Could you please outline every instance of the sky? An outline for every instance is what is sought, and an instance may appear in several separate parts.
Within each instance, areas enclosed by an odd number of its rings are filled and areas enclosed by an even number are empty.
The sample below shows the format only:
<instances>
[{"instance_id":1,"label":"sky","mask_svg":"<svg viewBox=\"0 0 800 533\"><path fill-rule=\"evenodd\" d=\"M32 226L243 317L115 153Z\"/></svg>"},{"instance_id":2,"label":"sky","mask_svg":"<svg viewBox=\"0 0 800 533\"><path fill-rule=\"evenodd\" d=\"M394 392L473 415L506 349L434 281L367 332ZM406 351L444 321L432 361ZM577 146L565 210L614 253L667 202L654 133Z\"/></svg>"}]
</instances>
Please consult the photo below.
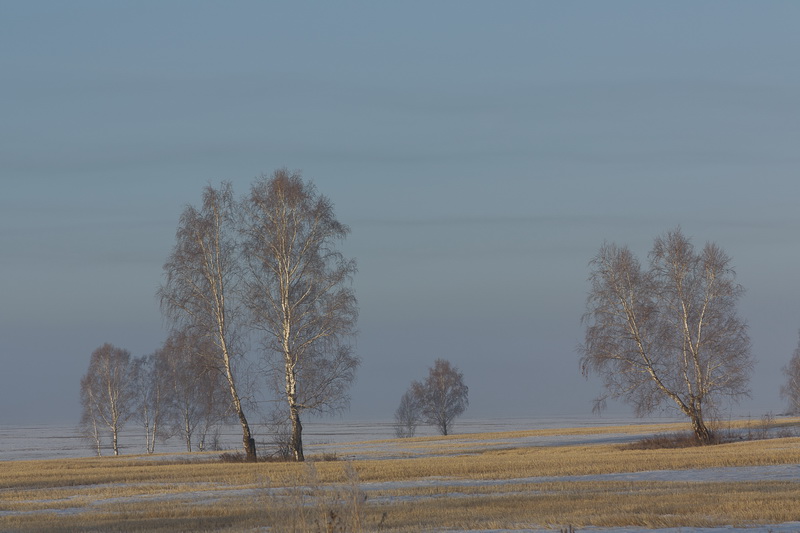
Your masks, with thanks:
<instances>
[{"instance_id":1,"label":"sky","mask_svg":"<svg viewBox=\"0 0 800 533\"><path fill-rule=\"evenodd\" d=\"M389 420L411 380L423 378L436 358L447 358L462 371L470 391L468 417L589 416L602 380L582 377L578 365L590 261L605 241L627 245L644 260L654 238L678 226L699 246L711 240L726 250L746 291L738 311L748 323L756 363L751 382L752 395L730 412L754 417L783 411L781 370L797 347L800 310L798 227L800 108L800 4L793 2L683 1L663 2L463 2L375 2L1 1L0 15L0 424L76 424L80 416L79 384L93 350L107 341L138 356L156 351L168 334L155 296L182 209L199 201L204 186L227 180L243 195L256 177L282 167L299 171L333 202L338 219L353 230L341 250L359 263L354 285L360 307L357 347L362 362L345 419ZM631 413L627 405L610 404L610 412Z\"/></svg>"}]
</instances>

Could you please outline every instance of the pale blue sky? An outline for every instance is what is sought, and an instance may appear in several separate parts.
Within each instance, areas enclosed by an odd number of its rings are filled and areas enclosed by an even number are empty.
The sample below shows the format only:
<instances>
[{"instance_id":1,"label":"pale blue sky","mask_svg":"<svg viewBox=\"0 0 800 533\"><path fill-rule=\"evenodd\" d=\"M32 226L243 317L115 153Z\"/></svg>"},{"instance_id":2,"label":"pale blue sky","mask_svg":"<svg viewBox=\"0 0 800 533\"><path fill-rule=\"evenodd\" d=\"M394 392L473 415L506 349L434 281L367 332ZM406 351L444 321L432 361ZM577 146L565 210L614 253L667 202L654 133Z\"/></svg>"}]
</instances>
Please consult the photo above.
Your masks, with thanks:
<instances>
[{"instance_id":1,"label":"pale blue sky","mask_svg":"<svg viewBox=\"0 0 800 533\"><path fill-rule=\"evenodd\" d=\"M750 324L756 365L752 396L737 413L780 412L781 369L796 346L800 323L798 227L800 111L800 4L792 2L244 2L0 2L0 423L77 422L79 381L93 349L108 341L141 356L158 348L165 334L155 295L183 205L198 202L203 185L229 179L242 194L254 177L283 166L302 170L334 202L339 219L353 228L344 250L360 263L355 285L361 309L358 351L363 358L347 418L390 418L409 381L421 378L437 356L447 358L463 370L471 392L469 416L588 414L600 380L580 377L577 354L590 260L604 240L627 244L644 257L654 237L678 225L700 245L713 239L732 256L746 294L739 311Z\"/></svg>"}]
</instances>

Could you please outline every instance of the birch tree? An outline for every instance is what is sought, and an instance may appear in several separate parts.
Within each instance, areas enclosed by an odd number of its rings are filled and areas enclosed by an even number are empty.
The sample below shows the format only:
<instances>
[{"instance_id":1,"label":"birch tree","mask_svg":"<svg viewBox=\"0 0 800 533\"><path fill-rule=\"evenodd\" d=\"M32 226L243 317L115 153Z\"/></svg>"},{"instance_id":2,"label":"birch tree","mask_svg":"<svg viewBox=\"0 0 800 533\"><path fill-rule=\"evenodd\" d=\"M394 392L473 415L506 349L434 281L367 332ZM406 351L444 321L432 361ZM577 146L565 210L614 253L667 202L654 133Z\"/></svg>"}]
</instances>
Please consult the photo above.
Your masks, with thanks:
<instances>
[{"instance_id":1,"label":"birch tree","mask_svg":"<svg viewBox=\"0 0 800 533\"><path fill-rule=\"evenodd\" d=\"M132 384L131 357L128 351L106 343L94 351L91 355L89 366L81 381L81 401L84 410L83 417L93 428L99 454L100 444L98 424L109 430L114 456L119 455L119 433L133 413L135 399Z\"/></svg>"},{"instance_id":2,"label":"birch tree","mask_svg":"<svg viewBox=\"0 0 800 533\"><path fill-rule=\"evenodd\" d=\"M317 192L313 184L303 181L301 175L280 169L269 178L263 176L254 183L243 207L244 256L249 269L246 302L252 314L252 325L264 334L264 345L275 376L279 376L292 427L291 446L294 460L303 461L301 412L330 413L345 408L349 402L348 388L354 379L359 360L353 353L350 343L357 321L357 305L351 282L356 269L355 261L345 258L336 246L349 234L349 228L336 220L331 202Z\"/></svg>"},{"instance_id":3,"label":"birch tree","mask_svg":"<svg viewBox=\"0 0 800 533\"><path fill-rule=\"evenodd\" d=\"M800 414L800 342L787 365L783 367L783 371L786 381L781 388L781 395L788 403L788 414Z\"/></svg>"},{"instance_id":4,"label":"birch tree","mask_svg":"<svg viewBox=\"0 0 800 533\"><path fill-rule=\"evenodd\" d=\"M730 259L717 245L710 243L697 253L689 239L678 229L656 239L649 257L649 268L644 269L628 248L609 244L603 246L590 264L590 288L583 320L586 326L585 342L581 348L581 366L585 376L594 371L602 376L607 392L596 401L595 408L601 410L608 396L631 403L639 417L653 412L656 408L671 404L689 418L696 440L707 444L712 438L706 422L708 410L714 410L723 399L735 401L749 394L748 383L753 364L746 324L737 316L736 305L744 290L736 282Z\"/></svg>"},{"instance_id":5,"label":"birch tree","mask_svg":"<svg viewBox=\"0 0 800 533\"><path fill-rule=\"evenodd\" d=\"M94 391L91 386L91 381L88 375L84 375L81 380L81 385L80 396L82 409L82 413L79 426L82 435L87 439L91 441L98 457L102 456L103 436L101 429L102 421L98 412L97 401L94 397Z\"/></svg>"},{"instance_id":6,"label":"birch tree","mask_svg":"<svg viewBox=\"0 0 800 533\"><path fill-rule=\"evenodd\" d=\"M165 387L169 390L170 406L170 424L173 433L182 436L188 452L193 452L193 440L197 433L199 437L199 446L202 452L205 441L205 437L211 427L224 421L228 412L226 408L230 401L225 401L224 376L216 364L215 345L206 338L198 339L185 330L177 330L172 332L158 353L163 368Z\"/></svg>"},{"instance_id":7,"label":"birch tree","mask_svg":"<svg viewBox=\"0 0 800 533\"><path fill-rule=\"evenodd\" d=\"M148 356L137 357L132 360L131 376L135 405L135 417L144 429L146 449L148 454L154 453L156 440L162 428L162 424L167 414L167 392L164 380L163 368L157 352Z\"/></svg>"},{"instance_id":8,"label":"birch tree","mask_svg":"<svg viewBox=\"0 0 800 533\"><path fill-rule=\"evenodd\" d=\"M403 394L399 405L394 414L394 428L396 437L401 438L409 438L414 436L421 419L420 407L416 397L410 388Z\"/></svg>"},{"instance_id":9,"label":"birch tree","mask_svg":"<svg viewBox=\"0 0 800 533\"><path fill-rule=\"evenodd\" d=\"M182 213L176 235L176 243L164 267L166 279L159 292L163 312L177 328L190 328L193 334L208 338L215 346L218 365L225 377L232 406L241 426L244 452L248 461L256 461L256 447L244 409L234 364L242 356L238 343L237 331L240 317L237 298L237 282L240 277L240 268L232 224L234 203L231 184L225 183L218 190L210 186L205 188L201 207L188 206Z\"/></svg>"},{"instance_id":10,"label":"birch tree","mask_svg":"<svg viewBox=\"0 0 800 533\"><path fill-rule=\"evenodd\" d=\"M468 388L464 382L462 373L448 361L443 359L437 359L425 380L412 382L410 389L403 398L409 400L413 416L419 416L424 422L436 426L442 435L448 435L452 427L453 421L465 411L468 406Z\"/></svg>"}]
</instances>

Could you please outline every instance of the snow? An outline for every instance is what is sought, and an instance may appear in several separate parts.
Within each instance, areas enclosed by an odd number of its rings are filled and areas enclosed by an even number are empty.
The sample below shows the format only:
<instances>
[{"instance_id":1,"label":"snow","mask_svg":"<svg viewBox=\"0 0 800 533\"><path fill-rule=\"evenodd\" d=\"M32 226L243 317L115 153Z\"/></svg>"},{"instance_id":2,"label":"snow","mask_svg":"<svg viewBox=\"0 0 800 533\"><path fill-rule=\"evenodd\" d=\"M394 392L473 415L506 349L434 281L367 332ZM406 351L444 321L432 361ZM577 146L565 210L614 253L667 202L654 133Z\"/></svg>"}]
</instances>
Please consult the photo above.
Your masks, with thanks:
<instances>
[{"instance_id":1,"label":"snow","mask_svg":"<svg viewBox=\"0 0 800 533\"><path fill-rule=\"evenodd\" d=\"M93 443L81 436L75 425L27 425L23 426L0 426L0 461L90 457L94 455ZM365 453L383 453L394 448L400 454L425 454L430 452L416 448L407 449L397 446L383 446L370 441L394 439L394 429L391 422L375 421L323 422L311 420L305 422L303 435L307 450L311 453L339 453L348 457L358 458ZM671 418L646 420L630 418L562 417L531 419L520 418L459 420L455 427L457 434L558 428L565 427L584 427L671 422L681 420ZM143 430L134 424L130 424L121 432L120 445L122 454L145 454ZM241 430L237 425L225 427L220 439L225 448L238 449L241 442ZM156 453L185 454L185 445L181 439L174 437L164 442L157 441ZM543 437L530 445L558 445L576 441L555 437ZM258 441L265 440L267 431L262 426L254 425L252 429ZM419 427L417 436L433 436L438 435L433 427ZM599 443L602 438L613 438L608 435L599 435L585 441ZM342 443L359 443L343 449L337 448ZM104 448L104 455L111 455L110 446Z\"/></svg>"},{"instance_id":2,"label":"snow","mask_svg":"<svg viewBox=\"0 0 800 533\"><path fill-rule=\"evenodd\" d=\"M306 423L307 456L331 452L344 459L404 457L465 454L475 449L582 444L619 443L640 439L643 435L613 434L506 437L491 439L466 433L505 431L558 427L553 421L509 420L468 421L458 425L459 435L449 438L444 449L441 442L407 441L379 442L393 437L392 424L376 422L336 423ZM548 476L495 480L471 480L439 477L399 482L360 483L360 489L366 492L370 501L409 501L440 497L457 498L474 488L488 488L514 484L533 484L549 482L611 481L714 482L769 481L800 482L800 464L672 470L573 476ZM91 446L73 428L45 426L0 427L0 460L36 459L92 456ZM264 496L266 490L278 496L282 491L259 486L243 487L210 486L199 484L177 494L145 494L122 498L109 498L92 502L91 507L134 501L179 501L184 504L201 505L224 498ZM800 531L800 522L744 527L646 529L642 528L580 528L580 532L599 533L727 533L750 532L794 533ZM381 494L393 489L407 489L417 487L446 487L446 495L386 497ZM163 457L189 457L180 441L172 440L158 445L157 452L168 452ZM124 453L141 453L135 443L143 438L132 429L123 436L123 443L129 443ZM230 427L223 436L223 442L238 443L237 427ZM86 507L34 511L69 514L87 511ZM598 426L598 419L568 424L561 420L561 427ZM626 424L631 420L601 420L608 425ZM22 514L16 511L0 511L0 516ZM449 530L441 533L474 533L466 530ZM552 532L554 529L529 529L520 531ZM512 533L512 530L492 530L484 533ZM420 436L434 433L424 428Z\"/></svg>"}]
</instances>

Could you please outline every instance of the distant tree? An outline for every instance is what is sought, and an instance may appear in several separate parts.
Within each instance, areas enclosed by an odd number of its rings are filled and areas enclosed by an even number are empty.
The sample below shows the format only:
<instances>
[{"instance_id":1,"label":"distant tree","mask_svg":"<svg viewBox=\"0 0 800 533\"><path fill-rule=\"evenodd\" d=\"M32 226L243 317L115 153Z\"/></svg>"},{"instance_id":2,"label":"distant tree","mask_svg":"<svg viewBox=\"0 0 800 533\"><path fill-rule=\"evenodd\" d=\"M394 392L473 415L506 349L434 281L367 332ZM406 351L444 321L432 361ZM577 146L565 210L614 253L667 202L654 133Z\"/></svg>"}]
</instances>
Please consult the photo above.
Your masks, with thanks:
<instances>
[{"instance_id":1,"label":"distant tree","mask_svg":"<svg viewBox=\"0 0 800 533\"><path fill-rule=\"evenodd\" d=\"M224 421L229 411L230 397L226 398L224 374L215 364L220 358L215 355L216 346L206 338L197 339L187 330L174 330L158 353L164 373L164 381L169 392L170 404L170 423L173 434L181 435L189 452L193 451L193 440L195 433L199 433L199 448L203 449L208 431L217 424Z\"/></svg>"},{"instance_id":2,"label":"distant tree","mask_svg":"<svg viewBox=\"0 0 800 533\"><path fill-rule=\"evenodd\" d=\"M403 395L394 416L395 424L394 422L395 435L399 438L406 438L414 436L421 417L420 409L412 390L407 390Z\"/></svg>"},{"instance_id":3,"label":"distant tree","mask_svg":"<svg viewBox=\"0 0 800 533\"><path fill-rule=\"evenodd\" d=\"M265 345L275 378L286 400L292 427L291 446L294 460L303 461L301 412L330 413L346 408L349 403L348 389L354 379L359 360L352 352L350 340L354 333L357 316L357 302L350 283L356 270L355 262L345 258L336 246L349 232L349 228L336 220L331 202L317 192L312 183L303 181L300 174L280 169L269 178L263 176L253 184L250 195L244 202L242 230L244 243L243 252L249 269L246 302L253 316L252 325L263 333Z\"/></svg>"},{"instance_id":4,"label":"distant tree","mask_svg":"<svg viewBox=\"0 0 800 533\"><path fill-rule=\"evenodd\" d=\"M188 452L192 452L192 439L197 425L200 421L201 415L202 393L198 385L203 371L197 361L198 355L194 349L190 340L191 336L185 330L174 330L159 351L159 357L163 362L165 373L165 381L169 390L170 406L169 426L172 434L181 436Z\"/></svg>"},{"instance_id":5,"label":"distant tree","mask_svg":"<svg viewBox=\"0 0 800 533\"><path fill-rule=\"evenodd\" d=\"M581 364L584 376L596 371L603 377L608 395L631 403L637 415L646 415L669 401L690 419L695 436L699 442L708 443L711 436L705 421L706 412L715 407L721 398L736 400L749 394L747 385L753 364L746 324L737 316L736 305L744 290L735 281L730 259L716 244L708 243L699 254L680 228L654 240L649 267L645 270L628 248L606 243L591 262L591 286L587 300L585 344L581 347ZM606 395L596 400L596 410L604 406Z\"/></svg>"},{"instance_id":6,"label":"distant tree","mask_svg":"<svg viewBox=\"0 0 800 533\"><path fill-rule=\"evenodd\" d=\"M145 433L146 451L150 454L154 453L156 440L162 430L163 423L168 414L168 394L164 377L164 370L156 353L147 356L137 357L132 360L131 376L135 405L135 417L143 427Z\"/></svg>"},{"instance_id":7,"label":"distant tree","mask_svg":"<svg viewBox=\"0 0 800 533\"><path fill-rule=\"evenodd\" d=\"M82 435L87 439L91 441L98 457L102 455L103 437L101 429L103 422L100 417L97 405L97 401L94 397L94 391L91 386L91 381L88 375L84 375L81 380L81 399L82 413L79 427Z\"/></svg>"},{"instance_id":8,"label":"distant tree","mask_svg":"<svg viewBox=\"0 0 800 533\"><path fill-rule=\"evenodd\" d=\"M785 384L781 387L781 395L788 403L788 413L793 414L800 414L800 342L787 365L783 367L783 372L785 376L786 380Z\"/></svg>"},{"instance_id":9,"label":"distant tree","mask_svg":"<svg viewBox=\"0 0 800 533\"><path fill-rule=\"evenodd\" d=\"M220 426L229 423L233 414L230 408L230 402L226 400L226 393L223 382L219 379L220 374L207 370L201 383L201 389L206 391L201 400L201 418L196 430L197 434L197 447L200 452L208 449L219 450Z\"/></svg>"},{"instance_id":10,"label":"distant tree","mask_svg":"<svg viewBox=\"0 0 800 533\"><path fill-rule=\"evenodd\" d=\"M464 383L463 374L447 360L437 358L433 367L429 369L429 376L422 382L414 381L401 400L401 405L398 410L404 409L406 420L412 420L417 416L426 423L435 425L442 435L448 435L454 419L462 414L468 406L468 388Z\"/></svg>"},{"instance_id":11,"label":"distant tree","mask_svg":"<svg viewBox=\"0 0 800 533\"><path fill-rule=\"evenodd\" d=\"M205 188L201 208L188 206L181 216L176 236L176 244L164 267L166 281L159 290L162 310L177 329L189 328L193 335L210 339L215 345L218 366L224 374L233 407L242 429L243 447L248 461L256 461L256 449L239 390L234 365L241 354L237 344L237 327L242 316L239 312L237 284L241 274L234 234L234 202L231 184L225 183L218 190L210 186Z\"/></svg>"},{"instance_id":12,"label":"distant tree","mask_svg":"<svg viewBox=\"0 0 800 533\"><path fill-rule=\"evenodd\" d=\"M81 382L81 402L84 410L82 418L94 428L94 435L99 435L97 427L101 425L109 429L114 455L119 455L119 433L133 413L135 398L132 383L132 370L130 352L106 343L91 354L89 367ZM98 454L100 450L100 440L96 437Z\"/></svg>"},{"instance_id":13,"label":"distant tree","mask_svg":"<svg viewBox=\"0 0 800 533\"><path fill-rule=\"evenodd\" d=\"M231 407L231 403L227 395L225 384L224 374L212 365L198 369L199 379L197 383L197 390L201 394L198 402L200 419L196 427L196 440L198 450L203 451L209 448L209 443L212 449L219 449L219 436L220 426L230 423L234 413Z\"/></svg>"}]
</instances>

